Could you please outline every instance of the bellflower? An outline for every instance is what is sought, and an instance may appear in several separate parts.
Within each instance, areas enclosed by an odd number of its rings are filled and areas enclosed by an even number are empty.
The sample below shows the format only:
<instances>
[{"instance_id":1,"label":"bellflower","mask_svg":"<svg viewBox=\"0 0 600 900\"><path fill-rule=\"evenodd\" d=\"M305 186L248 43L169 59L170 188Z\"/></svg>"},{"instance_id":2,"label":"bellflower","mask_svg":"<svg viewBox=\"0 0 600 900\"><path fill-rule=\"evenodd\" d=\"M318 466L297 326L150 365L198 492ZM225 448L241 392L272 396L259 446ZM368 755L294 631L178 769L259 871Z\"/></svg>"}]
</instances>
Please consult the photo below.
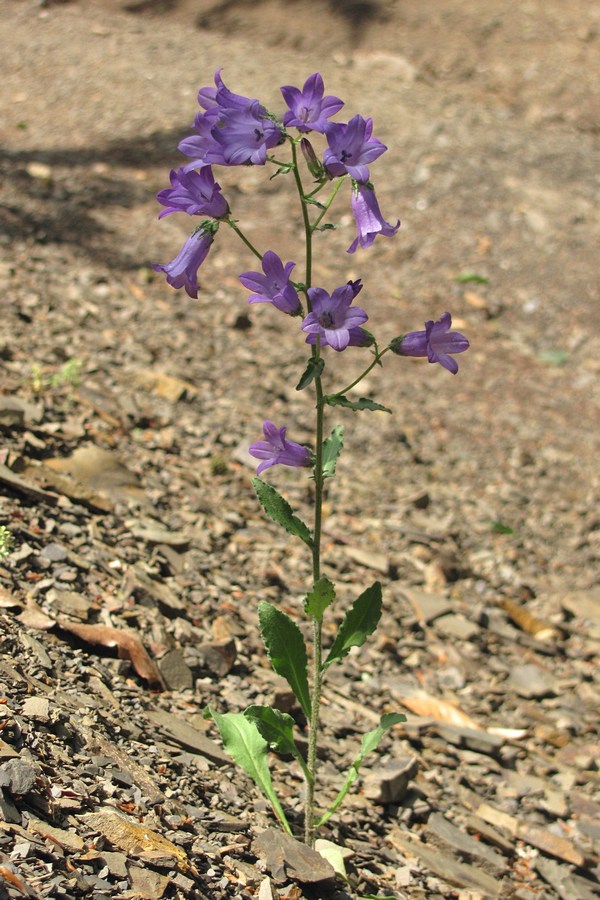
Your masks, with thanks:
<instances>
[{"instance_id":1,"label":"bellflower","mask_svg":"<svg viewBox=\"0 0 600 900\"><path fill-rule=\"evenodd\" d=\"M197 114L193 124L197 134L186 138L179 143L179 150L195 159L185 167L187 169L213 164L230 165L252 164L263 165L266 161L267 150L281 142L282 132L258 100L233 93L225 85L218 69L215 74L215 88L209 87L202 88L198 94L198 101L205 111Z\"/></svg>"},{"instance_id":2,"label":"bellflower","mask_svg":"<svg viewBox=\"0 0 600 900\"><path fill-rule=\"evenodd\" d=\"M167 281L175 289L184 287L189 296L196 299L198 295L197 270L206 258L214 239L213 234L201 228L188 238L180 252L172 261L164 265L154 263L152 267L155 271L165 272Z\"/></svg>"},{"instance_id":3,"label":"bellflower","mask_svg":"<svg viewBox=\"0 0 600 900\"><path fill-rule=\"evenodd\" d=\"M371 185L354 182L352 193L352 208L357 228L357 236L348 249L347 253L354 253L359 245L364 248L369 247L374 241L377 235L393 236L401 225L399 219L394 227L383 219L374 190Z\"/></svg>"},{"instance_id":4,"label":"bellflower","mask_svg":"<svg viewBox=\"0 0 600 900\"><path fill-rule=\"evenodd\" d=\"M334 123L328 123L325 127L325 133L328 143L328 149L324 152L323 162L328 172L334 177L341 176L347 173L358 182L363 183L369 181L369 170L367 164L373 161L386 151L387 147L376 138L372 138L372 119L357 115L352 118L348 124Z\"/></svg>"},{"instance_id":5,"label":"bellflower","mask_svg":"<svg viewBox=\"0 0 600 900\"><path fill-rule=\"evenodd\" d=\"M249 303L269 302L281 311L290 315L295 315L301 311L301 304L297 293L289 279L290 273L295 266L295 262L287 262L284 266L282 261L277 254L269 250L263 255L262 264L264 274L252 271L246 272L239 276L241 283L247 288L255 293L251 294L248 300Z\"/></svg>"},{"instance_id":6,"label":"bellflower","mask_svg":"<svg viewBox=\"0 0 600 900\"><path fill-rule=\"evenodd\" d=\"M258 441L250 446L249 452L253 457L263 460L256 469L257 474L274 465L279 464L296 467L311 466L311 454L307 448L295 442L286 439L286 427L278 428L267 419L263 424L264 441Z\"/></svg>"},{"instance_id":7,"label":"bellflower","mask_svg":"<svg viewBox=\"0 0 600 900\"><path fill-rule=\"evenodd\" d=\"M313 310L304 319L302 323L302 330L307 333L306 343L315 343L316 335L320 335L321 346L330 346L337 351L343 351L350 343L352 330L358 327L368 320L368 315L363 309L351 306L352 301L360 289L356 287L356 283L349 283L335 289L331 295L321 288L310 288L307 293Z\"/></svg>"},{"instance_id":8,"label":"bellflower","mask_svg":"<svg viewBox=\"0 0 600 900\"><path fill-rule=\"evenodd\" d=\"M458 372L458 364L450 354L456 354L466 351L469 347L469 341L462 333L449 331L452 321L450 312L445 312L437 322L429 321L425 322L425 330L412 332L393 340L390 344L390 349L398 355L420 357L427 357L430 363L439 363L453 374Z\"/></svg>"},{"instance_id":9,"label":"bellflower","mask_svg":"<svg viewBox=\"0 0 600 900\"><path fill-rule=\"evenodd\" d=\"M323 133L328 119L342 108L344 102L335 96L324 96L324 85L322 77L319 73L314 73L307 78L301 91L296 87L288 85L279 88L288 107L283 119L284 126L294 126L301 132L306 133L312 130Z\"/></svg>"},{"instance_id":10,"label":"bellflower","mask_svg":"<svg viewBox=\"0 0 600 900\"><path fill-rule=\"evenodd\" d=\"M212 129L212 135L221 149L225 165L241 165L246 164L265 165L268 150L282 141L282 132L275 122L267 116L266 112L258 101L254 101L251 106L243 109L225 109L220 112L218 126Z\"/></svg>"},{"instance_id":11,"label":"bellflower","mask_svg":"<svg viewBox=\"0 0 600 900\"><path fill-rule=\"evenodd\" d=\"M170 174L171 188L160 191L157 195L158 201L167 208L159 214L159 218L180 211L193 215L206 215L216 218L221 218L229 212L229 205L220 191L220 186L215 181L210 167L204 167L199 172L195 171L187 172L182 168L177 171L171 170Z\"/></svg>"}]
</instances>

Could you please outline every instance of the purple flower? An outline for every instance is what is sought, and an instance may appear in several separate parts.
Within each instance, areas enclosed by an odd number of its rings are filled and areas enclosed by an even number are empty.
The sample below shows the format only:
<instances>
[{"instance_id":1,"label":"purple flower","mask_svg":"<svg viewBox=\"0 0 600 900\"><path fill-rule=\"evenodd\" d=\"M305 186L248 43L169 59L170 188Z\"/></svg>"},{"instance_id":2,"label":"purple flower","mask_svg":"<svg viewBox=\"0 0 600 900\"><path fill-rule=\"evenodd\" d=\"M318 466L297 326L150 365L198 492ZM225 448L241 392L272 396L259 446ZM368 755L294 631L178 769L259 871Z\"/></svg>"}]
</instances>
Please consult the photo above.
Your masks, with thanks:
<instances>
[{"instance_id":1,"label":"purple flower","mask_svg":"<svg viewBox=\"0 0 600 900\"><path fill-rule=\"evenodd\" d=\"M324 154L323 162L329 173L334 177L341 176L347 173L357 181L363 183L369 181L369 172L367 164L373 161L386 151L387 147L379 140L371 137L372 133L372 119L357 115L352 118L348 124L334 123L328 123L325 127L325 133L328 143L328 148Z\"/></svg>"},{"instance_id":2,"label":"purple flower","mask_svg":"<svg viewBox=\"0 0 600 900\"><path fill-rule=\"evenodd\" d=\"M258 459L263 460L256 469L257 474L274 465L279 464L296 467L311 466L311 454L307 448L295 442L285 439L286 427L278 428L267 419L263 424L264 441L258 441L250 446L249 454Z\"/></svg>"},{"instance_id":3,"label":"purple flower","mask_svg":"<svg viewBox=\"0 0 600 900\"><path fill-rule=\"evenodd\" d=\"M178 149L186 155L192 157L192 161L184 167L185 171L214 164L225 165L222 148L213 136L213 132L218 122L218 109L212 109L205 113L198 113L194 120L195 134L185 138L178 144Z\"/></svg>"},{"instance_id":4,"label":"purple flower","mask_svg":"<svg viewBox=\"0 0 600 900\"><path fill-rule=\"evenodd\" d=\"M469 347L469 341L462 333L449 331L452 321L450 313L445 312L437 322L429 321L425 322L425 330L412 332L393 340L390 344L390 349L398 355L420 357L427 357L430 363L439 363L453 374L458 372L458 364L450 354L456 354L466 351Z\"/></svg>"},{"instance_id":5,"label":"purple flower","mask_svg":"<svg viewBox=\"0 0 600 900\"><path fill-rule=\"evenodd\" d=\"M247 288L255 293L251 294L248 300L249 303L269 302L281 311L290 315L297 315L301 310L301 304L297 293L289 279L290 273L295 266L295 262L287 262L284 267L281 259L274 252L269 250L263 255L262 264L264 274L252 271L246 272L239 276L241 283Z\"/></svg>"},{"instance_id":6,"label":"purple flower","mask_svg":"<svg viewBox=\"0 0 600 900\"><path fill-rule=\"evenodd\" d=\"M198 269L207 256L214 239L211 233L200 229L192 234L185 243L179 254L170 262L164 265L154 263L152 267L155 271L162 271L166 274L168 283L176 289L184 287L189 296L196 299L198 295L197 273Z\"/></svg>"},{"instance_id":7,"label":"purple flower","mask_svg":"<svg viewBox=\"0 0 600 900\"><path fill-rule=\"evenodd\" d=\"M309 288L308 293L312 310L304 319L302 323L302 330L308 334L306 343L314 343L319 334L321 346L330 346L337 351L343 351L351 343L351 332L367 321L368 315L363 309L351 306L352 301L360 289L359 282L350 282L340 287L336 288L330 296L326 291L320 288Z\"/></svg>"},{"instance_id":8,"label":"purple flower","mask_svg":"<svg viewBox=\"0 0 600 900\"><path fill-rule=\"evenodd\" d=\"M324 85L322 77L319 73L314 73L308 77L304 84L302 91L293 86L282 86L280 90L289 109L284 115L283 122L284 126L293 126L305 134L311 130L323 133L328 119L342 108L344 104L339 98L332 96L324 96Z\"/></svg>"},{"instance_id":9,"label":"purple flower","mask_svg":"<svg viewBox=\"0 0 600 900\"><path fill-rule=\"evenodd\" d=\"M369 247L374 241L377 235L393 236L400 226L400 221L394 226L383 220L373 188L366 184L359 184L354 182L352 193L352 208L357 228L357 236L348 249L347 253L354 253L359 245L364 248Z\"/></svg>"},{"instance_id":10,"label":"purple flower","mask_svg":"<svg viewBox=\"0 0 600 900\"><path fill-rule=\"evenodd\" d=\"M228 203L220 191L220 187L215 181L210 167L205 167L198 172L194 171L188 172L181 168L176 172L172 169L170 173L171 188L160 191L157 195L158 201L167 208L159 214L159 219L174 212L182 211L192 215L206 215L216 218L220 218L226 215L229 210Z\"/></svg>"},{"instance_id":11,"label":"purple flower","mask_svg":"<svg viewBox=\"0 0 600 900\"><path fill-rule=\"evenodd\" d=\"M265 164L268 150L281 142L282 132L275 122L268 118L265 109L255 100L252 105L243 109L225 109L221 111L217 127L213 128L211 133L220 147L225 165L241 165L250 163L257 165Z\"/></svg>"},{"instance_id":12,"label":"purple flower","mask_svg":"<svg viewBox=\"0 0 600 900\"><path fill-rule=\"evenodd\" d=\"M261 165L266 162L267 150L278 144L282 139L282 131L269 116L266 110L257 100L233 93L225 85L218 69L215 74L215 88L207 87L200 89L198 96L199 103L205 111L197 114L193 124L197 134L186 138L179 144L179 150L195 159L185 167L186 170L212 164L237 165L251 163Z\"/></svg>"}]
</instances>

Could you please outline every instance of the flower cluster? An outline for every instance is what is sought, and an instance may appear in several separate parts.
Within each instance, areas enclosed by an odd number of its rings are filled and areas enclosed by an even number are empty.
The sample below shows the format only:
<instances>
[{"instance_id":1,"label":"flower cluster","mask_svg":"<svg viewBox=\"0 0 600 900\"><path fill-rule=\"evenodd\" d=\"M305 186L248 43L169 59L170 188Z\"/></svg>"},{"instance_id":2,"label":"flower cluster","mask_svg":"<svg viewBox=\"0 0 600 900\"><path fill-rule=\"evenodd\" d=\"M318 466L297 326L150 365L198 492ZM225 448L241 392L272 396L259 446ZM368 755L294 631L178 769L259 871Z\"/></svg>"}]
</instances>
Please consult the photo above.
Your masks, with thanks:
<instances>
[{"instance_id":1,"label":"flower cluster","mask_svg":"<svg viewBox=\"0 0 600 900\"><path fill-rule=\"evenodd\" d=\"M380 352L374 337L362 327L368 319L366 310L352 304L363 286L360 278L337 287L331 293L323 288L291 280L296 262L285 262L271 249L261 254L246 238L231 215L230 206L214 176L212 166L276 165L278 174L294 171L303 207L307 241L311 242L313 233L333 226L320 224L336 194L342 180L347 178L351 186L351 207L358 233L346 252L369 248L378 236L393 237L401 225L384 220L371 179L370 165L386 151L386 146L373 135L373 120L356 114L347 122L330 121L345 105L340 98L326 94L320 73L309 75L301 89L287 84L280 89L287 108L280 118L270 113L258 100L234 93L226 87L218 68L213 86L201 88L198 94L199 111L194 120L194 133L181 141L178 148L192 160L170 173L171 187L160 191L156 198L164 208L158 218L178 212L204 217L172 262L154 265L174 288L184 288L191 298L198 298L198 270L208 255L222 222L231 227L260 260L262 271L245 271L238 278L250 292L249 304L266 303L288 316L301 318L300 327L317 360L326 346L339 353L350 347L372 347L375 359L366 372L389 350L400 356L422 356L455 374L459 367L453 356L466 350L470 343L461 333L451 331L451 315L446 311L437 322L427 321L424 330L411 332L395 339ZM250 452L259 459L258 473L273 465L304 466L313 464L309 450L285 438L286 430L266 421L263 427L265 439L252 445ZM304 192L298 168L298 146L316 186L309 194ZM292 161L284 164L272 155L275 148L287 142L291 145ZM311 141L306 136L313 132L326 144L320 159ZM330 199L323 204L316 199L318 192L335 182ZM308 210L320 210L309 227ZM307 251L307 281L311 278ZM297 137L290 135L290 128L299 132Z\"/></svg>"}]
</instances>

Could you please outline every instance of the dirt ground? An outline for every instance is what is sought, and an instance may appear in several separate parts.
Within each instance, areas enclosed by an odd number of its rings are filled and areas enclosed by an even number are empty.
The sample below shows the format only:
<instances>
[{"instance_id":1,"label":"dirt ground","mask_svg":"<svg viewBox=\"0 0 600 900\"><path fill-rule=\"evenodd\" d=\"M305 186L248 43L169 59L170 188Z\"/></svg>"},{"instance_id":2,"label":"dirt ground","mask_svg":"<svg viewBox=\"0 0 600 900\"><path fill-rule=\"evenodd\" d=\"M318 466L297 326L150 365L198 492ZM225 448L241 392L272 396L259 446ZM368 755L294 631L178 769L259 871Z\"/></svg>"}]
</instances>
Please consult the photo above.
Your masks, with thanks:
<instances>
[{"instance_id":1,"label":"dirt ground","mask_svg":"<svg viewBox=\"0 0 600 900\"><path fill-rule=\"evenodd\" d=\"M267 897L334 896L584 898L598 894L600 845L597 661L600 632L600 359L599 248L600 9L588 0L389 0L340 3L315 0L165 0L70 2L0 0L2 76L0 96L0 522L16 536L15 552L0 564L0 713L0 896ZM165 186L197 109L196 94L221 65L227 86L281 112L280 87L321 71L327 91L346 100L338 121L359 113L374 117L374 132L390 149L371 168L382 212L403 224L396 236L348 257L354 227L347 196L333 208L340 228L318 237L314 282L330 288L361 276L372 329L384 341L448 310L472 343L456 377L421 360L391 360L360 388L395 415L341 413L347 444L328 498L326 564L344 603L378 576L384 583L384 637L355 657L326 698L323 791L330 791L373 715L399 708L412 695L430 699L371 761L371 786L355 793L326 836L351 849L351 886L308 886L289 869L282 879L261 864L254 831L271 824L249 780L228 765L200 710L206 703L235 710L276 693L256 631L256 599L268 598L295 614L307 585L309 562L260 516L244 448L259 437L263 418L287 424L296 439L310 441L312 409L294 389L306 351L271 309L249 307L236 275L254 265L250 256L225 229L201 271L199 300L172 290L149 266L175 257L189 230L182 216L157 221L156 191ZM298 226L286 179L269 181L260 167L217 171L235 214L256 245L298 259ZM151 670L131 664L72 623L133 631L149 653ZM100 818L116 808L172 844L140 848L107 831ZM439 815L504 856L497 869L434 825ZM387 802L377 790L388 768L416 757L410 788ZM308 488L296 472L272 471L272 482L308 515ZM299 776L281 761L273 764L285 801L298 814ZM14 760L36 772L23 791L2 766ZM346 352L337 359L340 383L352 379L357 358ZM450 702L468 718L452 722L439 701ZM526 615L546 625L547 638L537 635Z\"/></svg>"}]
</instances>

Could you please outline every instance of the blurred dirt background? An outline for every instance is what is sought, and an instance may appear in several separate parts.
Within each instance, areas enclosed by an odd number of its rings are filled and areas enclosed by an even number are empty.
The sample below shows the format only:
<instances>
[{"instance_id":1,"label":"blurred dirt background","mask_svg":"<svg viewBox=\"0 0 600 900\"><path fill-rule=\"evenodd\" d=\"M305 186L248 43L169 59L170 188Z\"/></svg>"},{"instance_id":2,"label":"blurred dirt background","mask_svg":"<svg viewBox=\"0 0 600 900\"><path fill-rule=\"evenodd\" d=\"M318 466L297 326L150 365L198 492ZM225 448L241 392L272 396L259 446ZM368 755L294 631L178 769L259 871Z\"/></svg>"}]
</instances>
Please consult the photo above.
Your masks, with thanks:
<instances>
[{"instance_id":1,"label":"blurred dirt background","mask_svg":"<svg viewBox=\"0 0 600 900\"><path fill-rule=\"evenodd\" d=\"M14 532L16 549L0 566L0 688L0 888L6 896L273 897L387 895L402 897L585 897L597 895L600 840L597 661L600 626L599 306L600 9L588 0L417 0L337 2L282 0L45 2L1 0L0 183L0 522ZM267 417L287 426L294 440L311 440L311 403L293 390L307 354L271 309L249 307L237 276L254 262L224 229L202 270L199 300L171 290L149 265L173 259L189 230L182 216L158 222L155 195L181 160L176 143L191 130L199 89L221 65L227 86L281 112L280 84L298 84L316 70L346 105L337 119L369 114L389 151L371 168L383 214L403 222L397 237L347 257L355 231L346 191L333 209L340 227L316 241L315 283L328 288L362 276L361 302L382 342L448 310L472 343L456 377L422 361L391 359L360 390L394 409L394 416L345 413L346 449L328 499L327 571L340 585L340 608L376 577L384 580L385 637L355 656L326 699L323 789L331 795L373 715L405 705L410 721L383 744L366 781L326 836L351 849L351 886L307 885L307 872L265 861L254 832L270 824L251 784L228 765L200 711L206 703L238 711L250 702L291 701L269 675L256 630L256 600L268 598L296 614L308 581L308 560L262 518L249 482L253 472L245 452ZM257 246L298 260L298 227L288 185L257 167L217 172L234 213ZM270 479L301 510L308 510L308 485L295 472L273 471ZM292 818L300 814L298 773L281 761L274 771ZM117 811L158 837L144 848L109 818ZM357 355L337 357L340 385L356 373Z\"/></svg>"}]
</instances>

